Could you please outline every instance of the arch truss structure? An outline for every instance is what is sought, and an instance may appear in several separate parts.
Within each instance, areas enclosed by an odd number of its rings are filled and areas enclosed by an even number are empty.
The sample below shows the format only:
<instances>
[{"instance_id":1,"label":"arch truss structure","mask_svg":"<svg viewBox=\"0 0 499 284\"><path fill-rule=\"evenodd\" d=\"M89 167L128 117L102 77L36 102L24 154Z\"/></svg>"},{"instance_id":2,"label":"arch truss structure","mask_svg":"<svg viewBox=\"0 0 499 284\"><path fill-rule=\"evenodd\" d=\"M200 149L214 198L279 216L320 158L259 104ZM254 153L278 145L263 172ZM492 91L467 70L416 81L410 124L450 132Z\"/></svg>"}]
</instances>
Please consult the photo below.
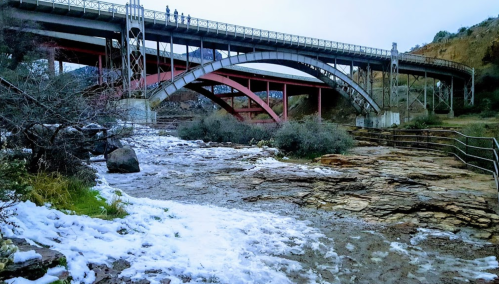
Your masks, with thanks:
<instances>
[{"instance_id":1,"label":"arch truss structure","mask_svg":"<svg viewBox=\"0 0 499 284\"><path fill-rule=\"evenodd\" d=\"M209 73L187 84L183 85L183 87L193 90L208 98L241 121L246 119L240 113L249 112L258 112L265 113L275 122L281 122L281 118L272 110L269 105L247 87L246 87L231 79L214 73ZM251 101L256 108L250 110L242 109L235 109L233 105L229 105L224 99L225 96L215 94L213 91L205 88L204 84L200 83L206 81L227 86L238 92L236 96L245 96ZM147 85L149 86L158 83L166 84L164 82L170 82L171 72L164 72L158 75L157 74L151 75L147 77ZM175 70L174 75L176 79L186 72L176 71Z\"/></svg>"},{"instance_id":2,"label":"arch truss structure","mask_svg":"<svg viewBox=\"0 0 499 284\"><path fill-rule=\"evenodd\" d=\"M206 63L198 66L177 76L172 80L164 82L153 92L149 99L152 107L160 104L164 100L178 90L199 79L215 71L238 64L263 62L272 63L290 62L287 65L306 72L322 81L334 89L340 89L344 95L348 97L357 110L364 112L374 112L378 113L382 110L363 88L352 79L332 66L321 61L301 55L281 52L255 52L225 58L221 60Z\"/></svg>"}]
</instances>

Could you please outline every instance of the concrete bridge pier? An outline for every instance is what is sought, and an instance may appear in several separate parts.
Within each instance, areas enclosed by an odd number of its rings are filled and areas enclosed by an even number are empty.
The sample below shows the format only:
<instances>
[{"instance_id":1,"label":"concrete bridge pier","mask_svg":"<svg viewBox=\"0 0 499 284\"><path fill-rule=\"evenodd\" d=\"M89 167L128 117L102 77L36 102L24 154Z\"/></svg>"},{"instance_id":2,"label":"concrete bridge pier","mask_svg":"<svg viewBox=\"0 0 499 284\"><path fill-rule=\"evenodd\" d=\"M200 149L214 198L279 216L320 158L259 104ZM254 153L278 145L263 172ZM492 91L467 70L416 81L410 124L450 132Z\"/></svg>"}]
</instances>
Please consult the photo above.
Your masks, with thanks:
<instances>
[{"instance_id":1,"label":"concrete bridge pier","mask_svg":"<svg viewBox=\"0 0 499 284\"><path fill-rule=\"evenodd\" d=\"M133 123L152 124L156 124L156 112L152 111L149 100L145 99L130 98L128 99L123 99L118 102L118 108L123 111L125 117L124 119L128 121Z\"/></svg>"},{"instance_id":2,"label":"concrete bridge pier","mask_svg":"<svg viewBox=\"0 0 499 284\"><path fill-rule=\"evenodd\" d=\"M356 121L356 126L361 127L366 127L383 128L390 127L395 124L396 125L400 125L400 113L388 110L386 110L379 114L373 112L363 115L357 116Z\"/></svg>"}]
</instances>

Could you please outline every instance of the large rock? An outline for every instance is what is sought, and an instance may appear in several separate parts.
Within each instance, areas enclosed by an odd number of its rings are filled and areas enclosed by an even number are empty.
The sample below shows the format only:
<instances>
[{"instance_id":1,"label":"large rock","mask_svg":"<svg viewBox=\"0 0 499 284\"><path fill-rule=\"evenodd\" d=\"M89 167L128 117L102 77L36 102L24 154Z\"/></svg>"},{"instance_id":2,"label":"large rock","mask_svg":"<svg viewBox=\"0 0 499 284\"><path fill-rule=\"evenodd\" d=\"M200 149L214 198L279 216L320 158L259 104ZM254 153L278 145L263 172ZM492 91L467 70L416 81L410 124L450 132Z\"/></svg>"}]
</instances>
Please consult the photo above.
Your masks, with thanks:
<instances>
[{"instance_id":1,"label":"large rock","mask_svg":"<svg viewBox=\"0 0 499 284\"><path fill-rule=\"evenodd\" d=\"M109 154L114 151L120 148L123 148L123 146L118 138L109 138L105 141L99 141L95 143L94 147L91 152L94 155L100 155Z\"/></svg>"},{"instance_id":2,"label":"large rock","mask_svg":"<svg viewBox=\"0 0 499 284\"><path fill-rule=\"evenodd\" d=\"M121 148L116 150L109 154L107 161L107 165L109 172L114 173L131 173L140 172L139 163L136 155L134 150L130 148Z\"/></svg>"},{"instance_id":3,"label":"large rock","mask_svg":"<svg viewBox=\"0 0 499 284\"><path fill-rule=\"evenodd\" d=\"M95 123L91 123L83 127L82 130L86 132L89 136L93 136L97 134L99 132L105 129L104 127L100 125Z\"/></svg>"}]
</instances>

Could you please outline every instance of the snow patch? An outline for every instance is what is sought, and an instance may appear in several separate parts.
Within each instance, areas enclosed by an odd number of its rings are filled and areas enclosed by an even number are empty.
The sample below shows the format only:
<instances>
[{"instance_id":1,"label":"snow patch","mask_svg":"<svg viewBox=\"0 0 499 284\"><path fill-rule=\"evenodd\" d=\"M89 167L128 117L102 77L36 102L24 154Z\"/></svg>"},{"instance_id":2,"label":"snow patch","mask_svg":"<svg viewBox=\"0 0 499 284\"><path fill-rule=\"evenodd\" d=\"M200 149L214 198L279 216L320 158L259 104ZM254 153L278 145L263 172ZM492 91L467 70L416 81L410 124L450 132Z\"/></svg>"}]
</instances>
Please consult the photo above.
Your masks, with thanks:
<instances>
[{"instance_id":1,"label":"snow patch","mask_svg":"<svg viewBox=\"0 0 499 284\"><path fill-rule=\"evenodd\" d=\"M29 260L36 259L42 259L42 256L34 251L35 250L29 250L31 251L18 252L14 253L14 263L20 263L25 262Z\"/></svg>"},{"instance_id":2,"label":"snow patch","mask_svg":"<svg viewBox=\"0 0 499 284\"><path fill-rule=\"evenodd\" d=\"M182 278L189 277L195 282L217 281L223 283L263 283L272 279L273 283L293 283L287 278L286 273L302 270L300 263L284 257L301 252L306 246L320 247L320 238L324 237L318 230L310 227L305 222L268 213L255 213L209 206L179 204L175 202L136 198L123 194L122 199L127 201L126 211L130 214L123 219L108 221L81 216L67 215L59 211L45 207L37 207L34 203L28 202L20 203L15 207L18 214L11 219L20 227L16 229L8 225L3 225L4 236L26 238L48 246L63 253L67 259L69 271L77 283L92 283L95 279L94 273L87 268L89 263L110 265L114 259L125 259L133 265L124 271L120 275L138 279L145 278L156 283L163 278L169 278L180 284ZM101 176L95 189L99 191L104 198L111 200L116 190L109 185ZM158 270L162 272L154 276L145 273L151 270ZM328 255L335 260L339 256L331 249ZM309 274L310 280L316 276ZM42 281L48 281L47 275Z\"/></svg>"}]
</instances>

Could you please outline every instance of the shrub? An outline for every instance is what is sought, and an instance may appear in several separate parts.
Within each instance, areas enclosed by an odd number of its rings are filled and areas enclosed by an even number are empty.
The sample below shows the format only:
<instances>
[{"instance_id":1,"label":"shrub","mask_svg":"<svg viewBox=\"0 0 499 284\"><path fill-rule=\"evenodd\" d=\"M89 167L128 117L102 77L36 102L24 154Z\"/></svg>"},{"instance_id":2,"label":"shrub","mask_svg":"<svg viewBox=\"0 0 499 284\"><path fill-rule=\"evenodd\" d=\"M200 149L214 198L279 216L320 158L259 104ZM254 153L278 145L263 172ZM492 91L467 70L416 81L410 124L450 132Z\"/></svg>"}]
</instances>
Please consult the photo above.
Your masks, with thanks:
<instances>
[{"instance_id":1,"label":"shrub","mask_svg":"<svg viewBox=\"0 0 499 284\"><path fill-rule=\"evenodd\" d=\"M450 37L452 34L450 32L446 31L439 31L435 36L433 40L434 44L436 42L438 42L447 37Z\"/></svg>"},{"instance_id":2,"label":"shrub","mask_svg":"<svg viewBox=\"0 0 499 284\"><path fill-rule=\"evenodd\" d=\"M308 158L314 158L326 154L336 154L345 152L354 145L353 139L349 136L345 130L341 129L334 125L328 124L321 124L316 117L310 117L301 122L287 122L276 132L274 145L284 151L293 156Z\"/></svg>"},{"instance_id":3,"label":"shrub","mask_svg":"<svg viewBox=\"0 0 499 284\"><path fill-rule=\"evenodd\" d=\"M488 19L483 21L479 24L479 27L485 27L489 25L489 20Z\"/></svg>"},{"instance_id":4,"label":"shrub","mask_svg":"<svg viewBox=\"0 0 499 284\"><path fill-rule=\"evenodd\" d=\"M467 31L467 28L465 27L461 27L460 29L459 27L458 33L462 33Z\"/></svg>"},{"instance_id":5,"label":"shrub","mask_svg":"<svg viewBox=\"0 0 499 284\"><path fill-rule=\"evenodd\" d=\"M482 118L490 118L495 117L498 113L497 111L489 110L485 110L483 111L478 115Z\"/></svg>"},{"instance_id":6,"label":"shrub","mask_svg":"<svg viewBox=\"0 0 499 284\"><path fill-rule=\"evenodd\" d=\"M6 155L0 152L0 200L2 203L0 206L0 222L10 224L9 217L15 214L10 208L16 205L20 201L22 201L24 197L31 189L27 181L28 179L28 173L26 167L26 162L23 160L11 159Z\"/></svg>"},{"instance_id":7,"label":"shrub","mask_svg":"<svg viewBox=\"0 0 499 284\"><path fill-rule=\"evenodd\" d=\"M178 130L178 134L182 139L193 140L199 140L215 142L231 142L241 144L249 144L251 140L255 141L268 140L271 138L271 128L260 125L251 125L239 121L232 116L226 115L213 115L195 121L190 123L181 125Z\"/></svg>"},{"instance_id":8,"label":"shrub","mask_svg":"<svg viewBox=\"0 0 499 284\"><path fill-rule=\"evenodd\" d=\"M431 115L425 116L421 116L414 119L406 124L405 124L404 128L409 129L424 129L430 127L428 126L433 126L442 124L442 120L436 115L432 114Z\"/></svg>"}]
</instances>

